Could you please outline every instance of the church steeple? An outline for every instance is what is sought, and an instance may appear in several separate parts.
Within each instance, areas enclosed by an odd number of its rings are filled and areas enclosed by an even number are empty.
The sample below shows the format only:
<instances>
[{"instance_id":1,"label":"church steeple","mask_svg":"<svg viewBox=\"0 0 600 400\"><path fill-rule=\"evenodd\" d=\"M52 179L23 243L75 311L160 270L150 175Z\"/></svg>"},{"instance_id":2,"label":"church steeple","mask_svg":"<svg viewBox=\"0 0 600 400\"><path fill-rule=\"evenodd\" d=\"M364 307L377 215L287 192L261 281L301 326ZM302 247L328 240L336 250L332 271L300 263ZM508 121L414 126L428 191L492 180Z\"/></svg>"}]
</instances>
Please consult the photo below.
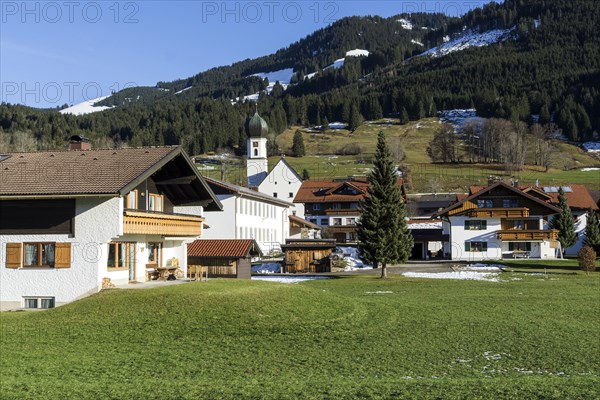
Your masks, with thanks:
<instances>
[{"instance_id":1,"label":"church steeple","mask_svg":"<svg viewBox=\"0 0 600 400\"><path fill-rule=\"evenodd\" d=\"M247 178L249 187L256 187L262 182L267 175L268 170L267 149L267 138L269 131L268 125L264 119L256 112L247 124L247 132L248 136L247 143Z\"/></svg>"}]
</instances>

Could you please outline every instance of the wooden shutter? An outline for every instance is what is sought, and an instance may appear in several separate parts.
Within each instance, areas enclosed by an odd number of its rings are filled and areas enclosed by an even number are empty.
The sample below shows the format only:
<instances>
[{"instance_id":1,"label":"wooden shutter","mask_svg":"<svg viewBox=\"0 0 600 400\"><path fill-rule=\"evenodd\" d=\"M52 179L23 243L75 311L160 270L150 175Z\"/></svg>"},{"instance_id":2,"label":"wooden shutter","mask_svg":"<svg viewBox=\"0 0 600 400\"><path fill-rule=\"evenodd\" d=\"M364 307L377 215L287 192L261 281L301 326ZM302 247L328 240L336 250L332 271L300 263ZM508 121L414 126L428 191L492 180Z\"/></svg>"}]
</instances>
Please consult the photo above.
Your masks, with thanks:
<instances>
[{"instance_id":1,"label":"wooden shutter","mask_svg":"<svg viewBox=\"0 0 600 400\"><path fill-rule=\"evenodd\" d=\"M488 243L486 242L482 242L482 252L487 252L488 248Z\"/></svg>"},{"instance_id":2,"label":"wooden shutter","mask_svg":"<svg viewBox=\"0 0 600 400\"><path fill-rule=\"evenodd\" d=\"M487 230L487 220L482 220L481 223L481 229L483 230Z\"/></svg>"},{"instance_id":3,"label":"wooden shutter","mask_svg":"<svg viewBox=\"0 0 600 400\"><path fill-rule=\"evenodd\" d=\"M465 220L464 223L464 229L466 230L470 230L470 222L469 220Z\"/></svg>"},{"instance_id":4,"label":"wooden shutter","mask_svg":"<svg viewBox=\"0 0 600 400\"><path fill-rule=\"evenodd\" d=\"M22 243L6 243L6 268L20 268L22 260Z\"/></svg>"},{"instance_id":5,"label":"wooden shutter","mask_svg":"<svg viewBox=\"0 0 600 400\"><path fill-rule=\"evenodd\" d=\"M470 252L470 248L471 246L470 242L465 242L465 250L466 252Z\"/></svg>"},{"instance_id":6,"label":"wooden shutter","mask_svg":"<svg viewBox=\"0 0 600 400\"><path fill-rule=\"evenodd\" d=\"M71 268L71 243L55 243L55 268Z\"/></svg>"}]
</instances>

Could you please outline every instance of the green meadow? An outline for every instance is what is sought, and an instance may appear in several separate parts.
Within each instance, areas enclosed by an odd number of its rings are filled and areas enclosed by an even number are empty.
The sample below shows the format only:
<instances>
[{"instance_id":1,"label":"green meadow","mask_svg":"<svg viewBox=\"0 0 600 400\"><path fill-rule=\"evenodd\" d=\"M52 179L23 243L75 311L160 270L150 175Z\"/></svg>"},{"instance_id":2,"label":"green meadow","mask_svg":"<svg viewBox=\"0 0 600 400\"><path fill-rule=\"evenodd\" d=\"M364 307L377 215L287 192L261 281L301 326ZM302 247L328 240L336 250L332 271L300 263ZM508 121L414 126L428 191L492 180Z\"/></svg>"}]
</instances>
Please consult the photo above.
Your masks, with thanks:
<instances>
[{"instance_id":1,"label":"green meadow","mask_svg":"<svg viewBox=\"0 0 600 400\"><path fill-rule=\"evenodd\" d=\"M0 397L4 399L417 399L591 399L600 397L600 272L589 276L571 271L549 275L525 273L503 273L500 282L414 279L395 275L384 281L374 276L356 276L294 284L218 279L203 283L190 283L145 290L108 290L63 307L41 312L12 312L0 314Z\"/></svg>"}]
</instances>

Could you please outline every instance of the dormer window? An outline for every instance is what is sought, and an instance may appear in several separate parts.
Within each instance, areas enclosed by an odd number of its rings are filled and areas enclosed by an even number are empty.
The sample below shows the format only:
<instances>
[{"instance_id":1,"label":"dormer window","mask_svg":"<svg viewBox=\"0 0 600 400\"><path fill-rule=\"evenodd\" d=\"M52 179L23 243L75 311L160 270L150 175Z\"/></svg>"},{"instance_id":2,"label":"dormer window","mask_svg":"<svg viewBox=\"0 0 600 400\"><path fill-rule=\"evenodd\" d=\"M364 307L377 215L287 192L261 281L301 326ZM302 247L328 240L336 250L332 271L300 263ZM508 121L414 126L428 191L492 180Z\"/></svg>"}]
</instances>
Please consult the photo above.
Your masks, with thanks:
<instances>
[{"instance_id":1,"label":"dormer window","mask_svg":"<svg viewBox=\"0 0 600 400\"><path fill-rule=\"evenodd\" d=\"M493 208L493 200L489 199L484 199L482 200L477 200L477 207L480 208Z\"/></svg>"},{"instance_id":2,"label":"dormer window","mask_svg":"<svg viewBox=\"0 0 600 400\"><path fill-rule=\"evenodd\" d=\"M148 209L149 211L162 212L164 208L164 196L162 195L154 194L150 194L148 200Z\"/></svg>"}]
</instances>

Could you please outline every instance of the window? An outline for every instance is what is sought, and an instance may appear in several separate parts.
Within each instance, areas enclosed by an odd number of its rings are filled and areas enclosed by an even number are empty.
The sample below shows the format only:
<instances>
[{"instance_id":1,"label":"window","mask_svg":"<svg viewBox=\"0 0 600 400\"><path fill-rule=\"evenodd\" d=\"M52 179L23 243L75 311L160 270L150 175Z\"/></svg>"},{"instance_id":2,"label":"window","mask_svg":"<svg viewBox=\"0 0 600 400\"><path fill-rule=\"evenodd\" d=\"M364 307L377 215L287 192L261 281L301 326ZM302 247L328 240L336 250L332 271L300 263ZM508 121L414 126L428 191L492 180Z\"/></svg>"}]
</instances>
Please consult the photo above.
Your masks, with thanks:
<instances>
[{"instance_id":1,"label":"window","mask_svg":"<svg viewBox=\"0 0 600 400\"><path fill-rule=\"evenodd\" d=\"M337 226L341 225L342 223L342 218L333 218L332 225Z\"/></svg>"},{"instance_id":2,"label":"window","mask_svg":"<svg viewBox=\"0 0 600 400\"><path fill-rule=\"evenodd\" d=\"M254 156L257 157L258 155L258 149L254 149Z\"/></svg>"},{"instance_id":3,"label":"window","mask_svg":"<svg viewBox=\"0 0 600 400\"><path fill-rule=\"evenodd\" d=\"M55 243L24 243L24 267L54 267L55 261Z\"/></svg>"},{"instance_id":4,"label":"window","mask_svg":"<svg viewBox=\"0 0 600 400\"><path fill-rule=\"evenodd\" d=\"M116 242L114 243L109 243L109 250L108 254L107 267L109 270L128 269L135 266L135 260L136 244L128 242Z\"/></svg>"},{"instance_id":5,"label":"window","mask_svg":"<svg viewBox=\"0 0 600 400\"><path fill-rule=\"evenodd\" d=\"M518 199L503 199L503 208L515 208L519 207L519 204Z\"/></svg>"},{"instance_id":6,"label":"window","mask_svg":"<svg viewBox=\"0 0 600 400\"><path fill-rule=\"evenodd\" d=\"M335 210L337 210L341 209L341 204L339 203L333 203L331 208Z\"/></svg>"},{"instance_id":7,"label":"window","mask_svg":"<svg viewBox=\"0 0 600 400\"><path fill-rule=\"evenodd\" d=\"M292 192L289 192L288 196L289 198L293 198L294 196Z\"/></svg>"},{"instance_id":8,"label":"window","mask_svg":"<svg viewBox=\"0 0 600 400\"><path fill-rule=\"evenodd\" d=\"M509 247L509 251L531 251L531 242L510 242L508 243Z\"/></svg>"},{"instance_id":9,"label":"window","mask_svg":"<svg viewBox=\"0 0 600 400\"><path fill-rule=\"evenodd\" d=\"M486 230L487 228L487 221L485 220L468 220L464 221L464 229L467 230Z\"/></svg>"},{"instance_id":10,"label":"window","mask_svg":"<svg viewBox=\"0 0 600 400\"><path fill-rule=\"evenodd\" d=\"M150 242L152 243L148 243L148 264L151 264L162 265L161 260L162 247L162 243L154 243Z\"/></svg>"},{"instance_id":11,"label":"window","mask_svg":"<svg viewBox=\"0 0 600 400\"><path fill-rule=\"evenodd\" d=\"M315 218L310 218L309 221L314 224L317 224L317 219Z\"/></svg>"},{"instance_id":12,"label":"window","mask_svg":"<svg viewBox=\"0 0 600 400\"><path fill-rule=\"evenodd\" d=\"M468 252L486 252L487 250L487 242L465 242L465 251Z\"/></svg>"},{"instance_id":13,"label":"window","mask_svg":"<svg viewBox=\"0 0 600 400\"><path fill-rule=\"evenodd\" d=\"M482 200L477 200L477 207L480 208L493 208L493 200L489 199L484 199Z\"/></svg>"},{"instance_id":14,"label":"window","mask_svg":"<svg viewBox=\"0 0 600 400\"><path fill-rule=\"evenodd\" d=\"M329 224L329 219L327 218L321 220L321 225L324 226L328 226Z\"/></svg>"},{"instance_id":15,"label":"window","mask_svg":"<svg viewBox=\"0 0 600 400\"><path fill-rule=\"evenodd\" d=\"M259 144L259 143L255 141L255 142L252 143L252 147L254 148L258 148Z\"/></svg>"},{"instance_id":16,"label":"window","mask_svg":"<svg viewBox=\"0 0 600 400\"><path fill-rule=\"evenodd\" d=\"M138 192L137 190L133 190L127 195L126 202L126 208L131 209L137 209L138 207Z\"/></svg>"},{"instance_id":17,"label":"window","mask_svg":"<svg viewBox=\"0 0 600 400\"><path fill-rule=\"evenodd\" d=\"M347 225L356 225L356 218L347 218Z\"/></svg>"},{"instance_id":18,"label":"window","mask_svg":"<svg viewBox=\"0 0 600 400\"><path fill-rule=\"evenodd\" d=\"M149 211L162 212L163 210L164 197L163 195L153 194L149 194L149 199L148 197L149 204L148 209Z\"/></svg>"},{"instance_id":19,"label":"window","mask_svg":"<svg viewBox=\"0 0 600 400\"><path fill-rule=\"evenodd\" d=\"M314 209L312 210L321 210L321 204L317 203L313 204L312 208Z\"/></svg>"},{"instance_id":20,"label":"window","mask_svg":"<svg viewBox=\"0 0 600 400\"><path fill-rule=\"evenodd\" d=\"M353 209L357 209L358 207L358 203L350 203L350 208Z\"/></svg>"},{"instance_id":21,"label":"window","mask_svg":"<svg viewBox=\"0 0 600 400\"><path fill-rule=\"evenodd\" d=\"M25 309L47 309L55 307L55 297L43 297L39 298L35 297L23 297L23 305Z\"/></svg>"},{"instance_id":22,"label":"window","mask_svg":"<svg viewBox=\"0 0 600 400\"><path fill-rule=\"evenodd\" d=\"M273 193L273 197L276 198L278 197L278 193L274 192L276 193Z\"/></svg>"}]
</instances>

